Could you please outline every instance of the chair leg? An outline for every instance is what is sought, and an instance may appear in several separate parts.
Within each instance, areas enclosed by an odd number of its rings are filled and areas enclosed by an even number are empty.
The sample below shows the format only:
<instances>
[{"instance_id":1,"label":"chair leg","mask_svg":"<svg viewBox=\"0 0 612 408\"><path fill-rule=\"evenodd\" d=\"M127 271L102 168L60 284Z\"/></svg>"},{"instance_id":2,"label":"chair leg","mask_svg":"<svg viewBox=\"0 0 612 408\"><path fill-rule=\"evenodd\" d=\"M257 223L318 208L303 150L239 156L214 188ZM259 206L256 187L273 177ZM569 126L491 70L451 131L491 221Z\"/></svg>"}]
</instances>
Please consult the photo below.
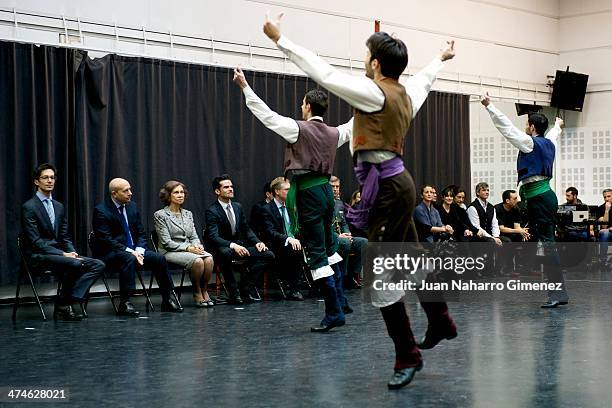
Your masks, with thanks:
<instances>
[{"instance_id":1,"label":"chair leg","mask_svg":"<svg viewBox=\"0 0 612 408\"><path fill-rule=\"evenodd\" d=\"M229 298L230 296L230 294L226 286L224 279L221 276L220 280L221 286L222 287L226 297Z\"/></svg>"},{"instance_id":2,"label":"chair leg","mask_svg":"<svg viewBox=\"0 0 612 408\"><path fill-rule=\"evenodd\" d=\"M16 316L17 310L19 306L19 298L21 283L23 272L23 267L22 267L19 272L17 285L15 298L15 302L13 308L12 317L12 321L15 322L16 320Z\"/></svg>"},{"instance_id":3,"label":"chair leg","mask_svg":"<svg viewBox=\"0 0 612 408\"><path fill-rule=\"evenodd\" d=\"M85 302L79 303L83 317L87 318L88 316L86 309L87 301L86 299Z\"/></svg>"},{"instance_id":4,"label":"chair leg","mask_svg":"<svg viewBox=\"0 0 612 408\"><path fill-rule=\"evenodd\" d=\"M149 293L152 289L152 286L154 277L154 273L152 271L151 274L149 285L149 289L148 287Z\"/></svg>"},{"instance_id":5,"label":"chair leg","mask_svg":"<svg viewBox=\"0 0 612 408\"><path fill-rule=\"evenodd\" d=\"M282 283L282 281L278 278L276 278L276 281L282 295L283 299L287 299L287 297L284 290Z\"/></svg>"},{"instance_id":6,"label":"chair leg","mask_svg":"<svg viewBox=\"0 0 612 408\"><path fill-rule=\"evenodd\" d=\"M44 322L45 320L46 322L47 318L45 312L35 287L33 281L32 277L28 270L26 268L26 273L30 283L34 296L42 316Z\"/></svg>"},{"instance_id":7,"label":"chair leg","mask_svg":"<svg viewBox=\"0 0 612 408\"><path fill-rule=\"evenodd\" d=\"M114 301L112 293L108 284L107 280L105 276L102 276L102 279L109 297L115 313L116 314L118 313L118 309Z\"/></svg>"},{"instance_id":8,"label":"chair leg","mask_svg":"<svg viewBox=\"0 0 612 408\"><path fill-rule=\"evenodd\" d=\"M176 299L177 305L180 307L178 308L182 308L181 301L180 303L180 299L179 297L174 289L172 289L172 293L174 297Z\"/></svg>"},{"instance_id":9,"label":"chair leg","mask_svg":"<svg viewBox=\"0 0 612 408\"><path fill-rule=\"evenodd\" d=\"M137 274L143 289L144 294L146 298L146 310L149 311L149 306L151 310L153 313L154 311L154 307L151 301L149 294L147 290L140 270L137 270Z\"/></svg>"},{"instance_id":10,"label":"chair leg","mask_svg":"<svg viewBox=\"0 0 612 408\"><path fill-rule=\"evenodd\" d=\"M59 300L61 291L62 289L62 281L58 279L58 283L56 291L55 302L56 302ZM54 307L53 318L55 320L57 320L57 316L55 312L55 308ZM81 308L82 310L82 305Z\"/></svg>"},{"instance_id":11,"label":"chair leg","mask_svg":"<svg viewBox=\"0 0 612 408\"><path fill-rule=\"evenodd\" d=\"M180 301L183 289L183 286L186 274L186 269L183 269L180 283L178 296L178 300Z\"/></svg>"},{"instance_id":12,"label":"chair leg","mask_svg":"<svg viewBox=\"0 0 612 408\"><path fill-rule=\"evenodd\" d=\"M306 282L310 289L311 287L312 289L312 284L309 279L307 269L303 267L302 266L302 270L303 276Z\"/></svg>"}]
</instances>

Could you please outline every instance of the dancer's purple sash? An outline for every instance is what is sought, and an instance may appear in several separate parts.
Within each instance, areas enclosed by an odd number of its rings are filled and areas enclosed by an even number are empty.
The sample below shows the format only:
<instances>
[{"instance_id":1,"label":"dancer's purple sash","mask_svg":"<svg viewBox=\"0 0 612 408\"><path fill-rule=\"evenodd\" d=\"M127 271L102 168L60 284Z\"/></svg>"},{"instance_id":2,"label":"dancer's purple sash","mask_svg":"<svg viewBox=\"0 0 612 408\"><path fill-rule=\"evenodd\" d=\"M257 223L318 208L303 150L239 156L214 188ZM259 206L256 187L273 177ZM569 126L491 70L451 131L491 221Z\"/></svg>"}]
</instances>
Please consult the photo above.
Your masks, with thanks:
<instances>
[{"instance_id":1,"label":"dancer's purple sash","mask_svg":"<svg viewBox=\"0 0 612 408\"><path fill-rule=\"evenodd\" d=\"M346 215L346 219L356 227L363 230L367 230L368 224L369 213L376 199L378 193L380 180L395 176L403 172L405 168L402 160L399 156L394 158L377 164L366 162L359 162L355 168L356 177L361 186L361 200L354 206L349 208Z\"/></svg>"}]
</instances>

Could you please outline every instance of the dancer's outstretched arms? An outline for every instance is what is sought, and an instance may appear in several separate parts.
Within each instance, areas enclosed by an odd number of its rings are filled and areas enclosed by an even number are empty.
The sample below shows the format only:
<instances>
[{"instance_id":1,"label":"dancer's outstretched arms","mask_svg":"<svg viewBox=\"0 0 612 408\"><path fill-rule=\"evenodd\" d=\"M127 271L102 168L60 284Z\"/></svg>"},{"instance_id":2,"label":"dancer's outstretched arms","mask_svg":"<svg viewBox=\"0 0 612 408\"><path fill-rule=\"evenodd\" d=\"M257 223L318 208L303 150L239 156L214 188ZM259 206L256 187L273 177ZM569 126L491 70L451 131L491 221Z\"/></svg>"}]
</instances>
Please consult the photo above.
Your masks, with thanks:
<instances>
[{"instance_id":1,"label":"dancer's outstretched arms","mask_svg":"<svg viewBox=\"0 0 612 408\"><path fill-rule=\"evenodd\" d=\"M523 131L519 129L500 111L491 103L490 96L487 91L481 98L481 102L489 113L495 126L506 139L514 146L524 153L530 153L534 147L533 139Z\"/></svg>"},{"instance_id":2,"label":"dancer's outstretched arms","mask_svg":"<svg viewBox=\"0 0 612 408\"><path fill-rule=\"evenodd\" d=\"M346 123L338 126L337 128L339 132L339 136L338 147L339 148L345 143L351 140L353 132L353 117L351 117L351 119ZM352 150L351 148L351 152L352 154Z\"/></svg>"},{"instance_id":3,"label":"dancer's outstretched arms","mask_svg":"<svg viewBox=\"0 0 612 408\"><path fill-rule=\"evenodd\" d=\"M557 140L559 136L560 136L562 132L562 128L564 127L564 122L562 118L556 117L555 120L555 125L546 133L545 137L550 140L554 144L555 148L556 151L558 147L557 144Z\"/></svg>"},{"instance_id":4,"label":"dancer's outstretched arms","mask_svg":"<svg viewBox=\"0 0 612 408\"><path fill-rule=\"evenodd\" d=\"M533 149L533 139L523 131L514 126L510 120L490 102L490 96L487 91L481 98L481 102L485 107L489 113L492 119L494 124L503 136L514 146L524 153L530 153ZM553 142L553 143L557 149L557 137L561 134L564 123L562 119L557 117L553 128L548 131L545 137Z\"/></svg>"},{"instance_id":5,"label":"dancer's outstretched arms","mask_svg":"<svg viewBox=\"0 0 612 408\"><path fill-rule=\"evenodd\" d=\"M436 78L438 73L443 67L443 62L448 60L454 58L455 54L454 45L454 40L447 41L447 47L441 51L439 55L420 71L407 79L404 85L406 92L410 98L412 103L413 117L414 118L426 99Z\"/></svg>"},{"instance_id":6,"label":"dancer's outstretched arms","mask_svg":"<svg viewBox=\"0 0 612 408\"><path fill-rule=\"evenodd\" d=\"M271 110L255 93L250 87L241 69L235 67L233 80L242 90L245 97L246 104L249 109L266 127L279 135L289 143L296 143L299 133L299 128L295 120L291 118L285 117Z\"/></svg>"},{"instance_id":7,"label":"dancer's outstretched arms","mask_svg":"<svg viewBox=\"0 0 612 408\"><path fill-rule=\"evenodd\" d=\"M385 98L383 93L375 83L365 76L361 77L351 75L339 71L309 50L295 44L281 34L280 27L281 12L273 22L267 15L264 27L265 34L277 44L278 48L286 54L289 59L293 62L312 79L354 107L365 112L374 112L383 108Z\"/></svg>"}]
</instances>

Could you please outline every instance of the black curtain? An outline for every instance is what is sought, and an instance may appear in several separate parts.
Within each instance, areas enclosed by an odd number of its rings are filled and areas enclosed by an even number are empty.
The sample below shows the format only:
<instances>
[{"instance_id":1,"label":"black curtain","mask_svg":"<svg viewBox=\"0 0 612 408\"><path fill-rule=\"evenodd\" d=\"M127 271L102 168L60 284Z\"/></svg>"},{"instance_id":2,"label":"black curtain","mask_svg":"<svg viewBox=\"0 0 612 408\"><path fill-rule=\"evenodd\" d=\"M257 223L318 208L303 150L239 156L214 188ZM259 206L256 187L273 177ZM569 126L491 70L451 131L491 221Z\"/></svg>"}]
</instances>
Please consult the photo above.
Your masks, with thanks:
<instances>
[{"instance_id":1,"label":"black curtain","mask_svg":"<svg viewBox=\"0 0 612 408\"><path fill-rule=\"evenodd\" d=\"M445 186L452 184L464 187L467 191L469 196L471 171L470 160L469 96L456 94L437 92L431 92L418 113L409 131L404 152L404 159L406 167L412 174L418 190L417 197L420 197L420 185L425 184L430 184L437 187L439 194Z\"/></svg>"},{"instance_id":2,"label":"black curtain","mask_svg":"<svg viewBox=\"0 0 612 408\"><path fill-rule=\"evenodd\" d=\"M0 107L7 115L0 125L2 168L0 178L10 193L0 200L4 216L0 241L0 284L14 283L17 261L14 242L18 232L19 207L34 193L30 172L39 162L50 161L59 168L54 197L67 204L71 232L80 253L88 252L86 239L91 226L92 208L106 197L108 180L116 176L130 180L146 229L152 229L152 213L162 206L157 196L162 183L174 178L186 184L189 194L185 207L194 212L198 229L202 226L204 211L215 199L211 186L213 176L228 172L232 176L237 200L243 203L248 213L252 204L262 199L262 187L265 182L281 174L284 142L279 136L266 129L246 108L241 90L232 81L232 69L113 55L91 61L83 52L1 42L0 54L9 64L0 64ZM469 186L469 125L467 96L432 92L415 121L406 143L406 165L414 173L417 184L426 180L441 186L448 182ZM317 85L307 78L274 73L246 72L247 79L258 94L272 109L285 116L299 118L303 94ZM345 200L356 187L348 145L338 151L336 174L341 180ZM330 125L343 124L351 118L351 107L332 95L326 121Z\"/></svg>"},{"instance_id":3,"label":"black curtain","mask_svg":"<svg viewBox=\"0 0 612 408\"><path fill-rule=\"evenodd\" d=\"M20 228L20 205L35 193L32 176L32 170L40 163L51 162L59 168L54 196L65 202L72 186L76 170L74 165L76 158L72 149L74 136L74 73L79 65L82 55L79 51L0 41L0 182L4 191L0 200L0 285L15 282L19 263L16 241Z\"/></svg>"}]
</instances>

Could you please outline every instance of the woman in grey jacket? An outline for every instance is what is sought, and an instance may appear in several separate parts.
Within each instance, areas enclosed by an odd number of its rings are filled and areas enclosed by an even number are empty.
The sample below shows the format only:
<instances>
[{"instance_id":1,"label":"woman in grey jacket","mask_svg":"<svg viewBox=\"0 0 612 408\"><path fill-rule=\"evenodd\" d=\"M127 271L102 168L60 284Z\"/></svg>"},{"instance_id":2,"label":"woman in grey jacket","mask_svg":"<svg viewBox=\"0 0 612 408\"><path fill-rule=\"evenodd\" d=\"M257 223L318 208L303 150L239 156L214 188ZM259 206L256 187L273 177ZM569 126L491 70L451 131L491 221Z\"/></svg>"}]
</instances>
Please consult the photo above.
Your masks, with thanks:
<instances>
[{"instance_id":1,"label":"woman in grey jacket","mask_svg":"<svg viewBox=\"0 0 612 408\"><path fill-rule=\"evenodd\" d=\"M159 252L164 255L167 261L180 265L189 270L193 288L193 299L196 307L212 307L214 304L207 291L214 264L212 255L205 251L197 235L193 219L193 213L182 207L188 193L185 185L178 181L172 180L165 183L160 191L159 198L166 206L154 213L155 227L157 234Z\"/></svg>"}]
</instances>

